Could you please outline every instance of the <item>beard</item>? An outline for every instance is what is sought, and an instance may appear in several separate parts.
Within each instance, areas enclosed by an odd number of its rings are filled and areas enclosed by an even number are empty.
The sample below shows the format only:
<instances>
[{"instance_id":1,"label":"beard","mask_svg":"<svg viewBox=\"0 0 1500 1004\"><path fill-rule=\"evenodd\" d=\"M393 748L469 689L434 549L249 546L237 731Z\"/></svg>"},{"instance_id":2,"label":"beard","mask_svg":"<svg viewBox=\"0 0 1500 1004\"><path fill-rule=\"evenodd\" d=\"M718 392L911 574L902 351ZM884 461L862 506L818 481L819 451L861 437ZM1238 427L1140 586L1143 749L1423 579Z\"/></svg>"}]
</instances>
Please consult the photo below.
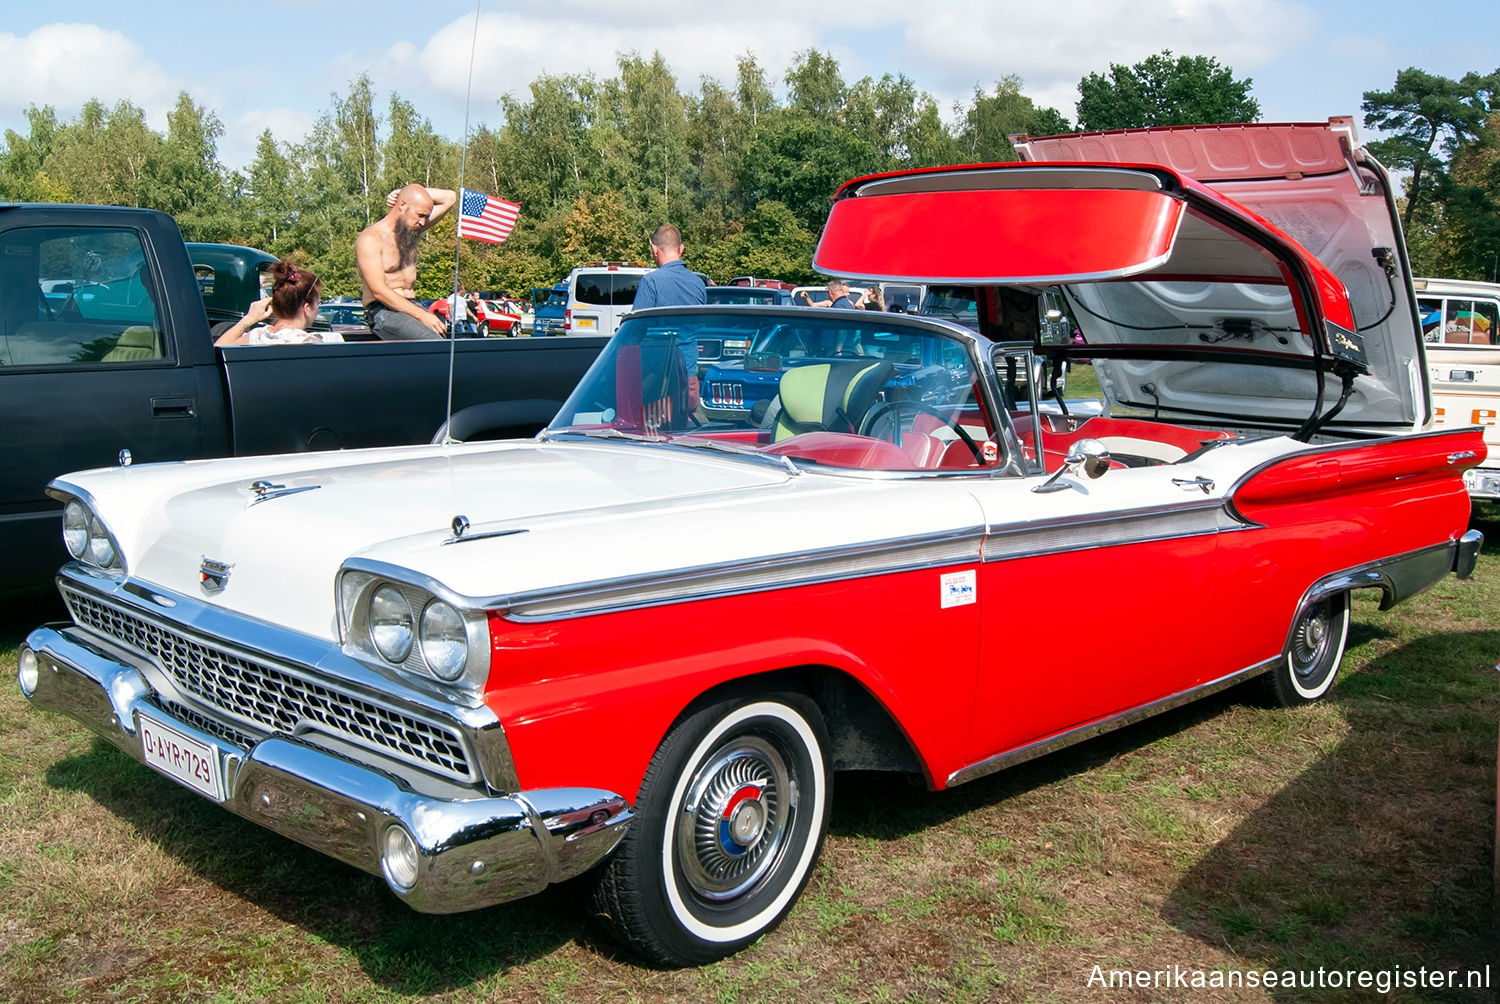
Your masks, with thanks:
<instances>
[{"instance_id":1,"label":"beard","mask_svg":"<svg viewBox=\"0 0 1500 1004\"><path fill-rule=\"evenodd\" d=\"M395 241L403 265L415 260L417 250L422 234L422 230L411 228L402 221L398 219L395 223Z\"/></svg>"}]
</instances>

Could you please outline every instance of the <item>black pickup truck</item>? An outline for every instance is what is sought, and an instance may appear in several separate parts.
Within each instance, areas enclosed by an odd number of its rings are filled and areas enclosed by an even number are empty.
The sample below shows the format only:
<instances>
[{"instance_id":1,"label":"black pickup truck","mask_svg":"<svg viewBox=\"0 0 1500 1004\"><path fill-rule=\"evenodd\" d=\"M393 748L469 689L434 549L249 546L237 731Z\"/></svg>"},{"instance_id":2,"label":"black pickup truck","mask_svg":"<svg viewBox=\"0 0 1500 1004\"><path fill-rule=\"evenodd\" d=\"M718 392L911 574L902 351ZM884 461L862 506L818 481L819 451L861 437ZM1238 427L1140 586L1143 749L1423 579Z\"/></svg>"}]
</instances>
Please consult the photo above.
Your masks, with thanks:
<instances>
[{"instance_id":1,"label":"black pickup truck","mask_svg":"<svg viewBox=\"0 0 1500 1004\"><path fill-rule=\"evenodd\" d=\"M450 347L453 351L452 432L459 439L532 434L546 423L602 348L604 337L403 342L357 341L348 344L214 347L200 282L176 224L160 212L112 207L0 204L0 428L5 428L0 465L0 592L44 587L63 560L58 505L42 493L50 478L67 471L107 465L424 442L431 440L449 415Z\"/></svg>"}]
</instances>

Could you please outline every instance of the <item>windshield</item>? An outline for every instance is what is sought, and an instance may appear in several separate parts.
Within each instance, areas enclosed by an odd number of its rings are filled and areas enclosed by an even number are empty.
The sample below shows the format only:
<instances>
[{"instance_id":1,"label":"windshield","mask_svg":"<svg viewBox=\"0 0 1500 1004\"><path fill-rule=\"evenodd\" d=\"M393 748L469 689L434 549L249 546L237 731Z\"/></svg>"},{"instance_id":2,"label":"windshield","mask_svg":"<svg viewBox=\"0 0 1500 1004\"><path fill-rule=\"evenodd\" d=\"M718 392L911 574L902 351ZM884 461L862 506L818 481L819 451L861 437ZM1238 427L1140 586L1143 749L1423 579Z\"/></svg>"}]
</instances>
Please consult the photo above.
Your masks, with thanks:
<instances>
[{"instance_id":1,"label":"windshield","mask_svg":"<svg viewBox=\"0 0 1500 1004\"><path fill-rule=\"evenodd\" d=\"M548 434L577 434L616 438L638 437L690 446L718 446L826 466L896 471L971 470L1000 463L996 427L979 392L981 381L968 340L897 315L842 312L825 318L814 312L709 311L626 320L549 428ZM698 344L716 340L745 342L752 347L745 358L709 364L699 377Z\"/></svg>"}]
</instances>

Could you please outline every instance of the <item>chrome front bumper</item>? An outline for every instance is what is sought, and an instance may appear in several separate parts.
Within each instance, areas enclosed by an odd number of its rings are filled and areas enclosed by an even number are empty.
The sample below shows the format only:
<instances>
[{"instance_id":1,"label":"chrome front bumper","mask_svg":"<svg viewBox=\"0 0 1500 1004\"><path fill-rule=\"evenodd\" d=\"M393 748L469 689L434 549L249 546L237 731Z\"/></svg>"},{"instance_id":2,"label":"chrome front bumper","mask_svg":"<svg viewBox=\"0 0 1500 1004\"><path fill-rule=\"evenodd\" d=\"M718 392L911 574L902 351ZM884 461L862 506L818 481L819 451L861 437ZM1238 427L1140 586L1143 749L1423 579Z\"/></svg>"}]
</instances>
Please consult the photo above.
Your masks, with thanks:
<instances>
[{"instance_id":1,"label":"chrome front bumper","mask_svg":"<svg viewBox=\"0 0 1500 1004\"><path fill-rule=\"evenodd\" d=\"M609 854L626 832L634 814L623 798L606 790L570 788L486 795L478 788L450 784L451 794L418 793L399 776L288 735L272 735L243 750L161 709L142 674L76 627L42 627L31 632L20 652L22 690L35 706L73 717L140 762L148 763L138 731L141 712L209 748L218 759L224 781L224 806L239 815L341 861L383 877L397 895L416 910L431 913L460 912L532 895L550 884L581 874ZM418 848L417 876L410 888L401 888L383 868L382 849L388 829L402 826ZM28 675L28 656L35 657L34 670Z\"/></svg>"}]
</instances>

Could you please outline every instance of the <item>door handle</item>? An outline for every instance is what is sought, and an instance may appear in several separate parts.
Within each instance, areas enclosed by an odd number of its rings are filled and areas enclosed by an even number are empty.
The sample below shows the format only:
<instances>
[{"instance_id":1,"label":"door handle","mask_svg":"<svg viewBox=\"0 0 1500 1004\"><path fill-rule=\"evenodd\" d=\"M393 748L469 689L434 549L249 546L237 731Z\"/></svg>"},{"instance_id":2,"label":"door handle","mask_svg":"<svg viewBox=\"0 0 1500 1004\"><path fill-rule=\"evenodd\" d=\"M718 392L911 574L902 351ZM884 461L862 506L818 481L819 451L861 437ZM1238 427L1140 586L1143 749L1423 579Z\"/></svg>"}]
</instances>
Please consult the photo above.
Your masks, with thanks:
<instances>
[{"instance_id":1,"label":"door handle","mask_svg":"<svg viewBox=\"0 0 1500 1004\"><path fill-rule=\"evenodd\" d=\"M1476 379L1474 371L1468 370L1451 370L1448 377L1450 382L1472 382Z\"/></svg>"},{"instance_id":2,"label":"door handle","mask_svg":"<svg viewBox=\"0 0 1500 1004\"><path fill-rule=\"evenodd\" d=\"M1216 483L1211 479L1201 476L1190 479L1173 478L1171 483L1185 490L1200 489L1206 494L1211 493Z\"/></svg>"},{"instance_id":3,"label":"door handle","mask_svg":"<svg viewBox=\"0 0 1500 1004\"><path fill-rule=\"evenodd\" d=\"M153 418L190 418L195 417L195 400L190 397L152 397L151 402Z\"/></svg>"}]
</instances>

